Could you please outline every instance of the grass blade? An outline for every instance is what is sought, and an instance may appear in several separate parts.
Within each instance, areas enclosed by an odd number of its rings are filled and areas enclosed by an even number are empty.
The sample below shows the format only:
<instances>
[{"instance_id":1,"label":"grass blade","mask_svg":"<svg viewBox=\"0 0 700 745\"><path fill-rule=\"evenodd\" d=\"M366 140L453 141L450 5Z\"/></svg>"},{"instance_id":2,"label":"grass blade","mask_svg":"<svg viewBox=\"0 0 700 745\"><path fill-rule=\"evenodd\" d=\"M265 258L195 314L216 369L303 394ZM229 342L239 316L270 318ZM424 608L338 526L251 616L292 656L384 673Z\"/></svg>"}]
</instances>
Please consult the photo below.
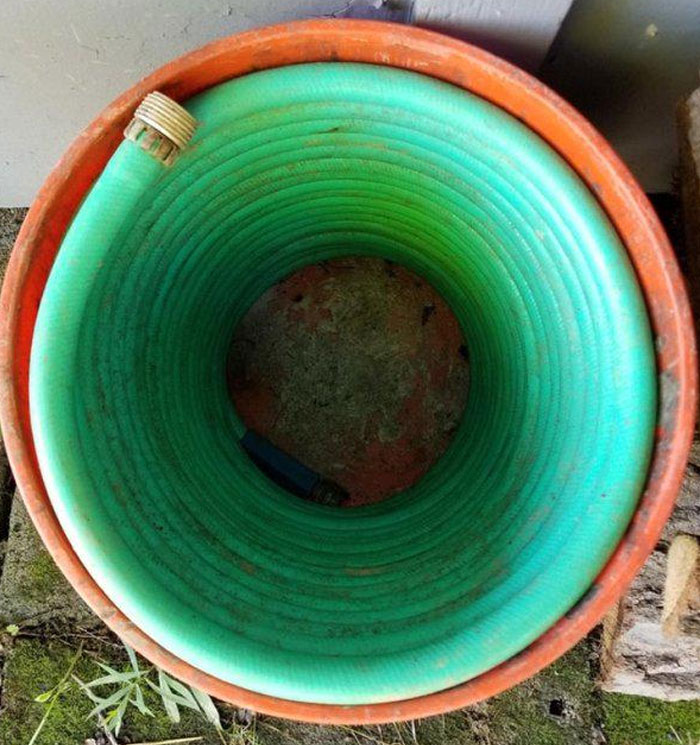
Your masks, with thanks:
<instances>
[{"instance_id":1,"label":"grass blade","mask_svg":"<svg viewBox=\"0 0 700 745\"><path fill-rule=\"evenodd\" d=\"M122 673L111 673L84 684L89 688L97 687L105 685L122 684L128 683L139 677L140 673L130 672L126 672Z\"/></svg>"},{"instance_id":2,"label":"grass blade","mask_svg":"<svg viewBox=\"0 0 700 745\"><path fill-rule=\"evenodd\" d=\"M168 683L167 677L159 668L158 673L159 685L160 687L155 689L160 693L164 708L169 719L174 723L180 723L180 714L177 703L173 698Z\"/></svg>"},{"instance_id":3,"label":"grass blade","mask_svg":"<svg viewBox=\"0 0 700 745\"><path fill-rule=\"evenodd\" d=\"M137 676L140 676L140 672L138 662L136 655L134 651L130 646L123 642L125 648L127 653L133 670Z\"/></svg>"},{"instance_id":4,"label":"grass blade","mask_svg":"<svg viewBox=\"0 0 700 745\"><path fill-rule=\"evenodd\" d=\"M72 679L76 682L85 695L92 701L95 703L101 703L105 699L99 696L90 690L88 686L80 679L75 675L71 675Z\"/></svg>"},{"instance_id":5,"label":"grass blade","mask_svg":"<svg viewBox=\"0 0 700 745\"><path fill-rule=\"evenodd\" d=\"M129 673L124 673L120 672L106 664L100 661L96 660L95 659L95 663L104 671L111 675L118 677Z\"/></svg>"},{"instance_id":6,"label":"grass blade","mask_svg":"<svg viewBox=\"0 0 700 745\"><path fill-rule=\"evenodd\" d=\"M211 698L208 694L193 687L191 687L191 691L207 721L218 729L221 729L221 723L219 713Z\"/></svg>"},{"instance_id":7,"label":"grass blade","mask_svg":"<svg viewBox=\"0 0 700 745\"><path fill-rule=\"evenodd\" d=\"M162 740L155 742L144 742L134 743L131 745L184 745L188 743L201 742L204 738L204 736L194 736L192 737L188 737L172 739Z\"/></svg>"},{"instance_id":8,"label":"grass blade","mask_svg":"<svg viewBox=\"0 0 700 745\"><path fill-rule=\"evenodd\" d=\"M38 737L50 715L62 692L66 690L66 682L70 680L75 667L82 654L83 646L82 642L71 660L67 669L63 677L55 687L56 695L53 696L47 706L43 716L29 741L28 745L34 745Z\"/></svg>"},{"instance_id":9,"label":"grass blade","mask_svg":"<svg viewBox=\"0 0 700 745\"><path fill-rule=\"evenodd\" d=\"M127 695L122 699L110 720L108 725L117 737L122 725L125 711L129 701L129 691L127 688Z\"/></svg>"},{"instance_id":10,"label":"grass blade","mask_svg":"<svg viewBox=\"0 0 700 745\"><path fill-rule=\"evenodd\" d=\"M86 718L90 718L101 713L110 707L116 704L121 705L125 700L128 704L128 698L130 691L129 687L123 687L107 698L100 701L87 716Z\"/></svg>"},{"instance_id":11,"label":"grass blade","mask_svg":"<svg viewBox=\"0 0 700 745\"><path fill-rule=\"evenodd\" d=\"M155 684L150 680L146 678L145 681L151 689L162 696L166 696L168 700L180 705L187 705L187 701L167 688L167 684L164 686ZM162 680L158 682L162 684Z\"/></svg>"},{"instance_id":12,"label":"grass blade","mask_svg":"<svg viewBox=\"0 0 700 745\"><path fill-rule=\"evenodd\" d=\"M189 688L177 680L172 678L163 672L163 677L167 682L169 688L174 691L182 697L183 701L182 705L185 705L195 710L199 710L199 707Z\"/></svg>"},{"instance_id":13,"label":"grass blade","mask_svg":"<svg viewBox=\"0 0 700 745\"><path fill-rule=\"evenodd\" d=\"M146 706L142 690L138 684L134 684L133 688L134 690L134 694L133 703L142 714L147 715L153 717L154 715L152 711Z\"/></svg>"}]
</instances>

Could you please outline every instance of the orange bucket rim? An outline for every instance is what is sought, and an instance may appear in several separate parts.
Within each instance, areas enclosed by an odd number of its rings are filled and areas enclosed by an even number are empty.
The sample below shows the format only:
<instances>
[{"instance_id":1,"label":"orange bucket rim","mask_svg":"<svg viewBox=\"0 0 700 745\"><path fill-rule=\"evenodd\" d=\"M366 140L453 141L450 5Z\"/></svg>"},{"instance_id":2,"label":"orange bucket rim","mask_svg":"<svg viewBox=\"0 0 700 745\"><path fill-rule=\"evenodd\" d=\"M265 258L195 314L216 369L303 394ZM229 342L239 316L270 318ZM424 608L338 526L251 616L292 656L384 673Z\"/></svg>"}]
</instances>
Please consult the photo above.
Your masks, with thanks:
<instances>
[{"instance_id":1,"label":"orange bucket rim","mask_svg":"<svg viewBox=\"0 0 700 745\"><path fill-rule=\"evenodd\" d=\"M116 99L78 136L42 186L17 237L0 297L0 314L3 342L0 346L0 419L8 456L27 510L54 560L83 599L104 622L128 644L169 673L221 699L266 714L326 724L375 723L413 719L450 711L488 698L527 679L562 655L588 632L625 590L657 542L678 493L693 434L697 396L696 349L690 310L680 270L659 221L638 184L605 141L582 116L539 81L506 62L472 45L414 27L371 21L328 19L296 22L249 31L214 41L161 67ZM412 70L449 82L479 95L520 119L559 153L589 187L616 228L632 262L646 302L656 341L660 404L654 447L646 487L628 530L587 594L563 617L523 651L494 668L456 687L408 700L368 705L342 706L291 701L260 694L219 680L175 657L136 627L107 597L77 558L53 512L37 463L29 420L28 387L29 355L37 310L50 268L65 231L84 196L122 139L122 132L143 96L157 89L179 101L223 81L259 70L291 64L322 61L364 62Z\"/></svg>"}]
</instances>

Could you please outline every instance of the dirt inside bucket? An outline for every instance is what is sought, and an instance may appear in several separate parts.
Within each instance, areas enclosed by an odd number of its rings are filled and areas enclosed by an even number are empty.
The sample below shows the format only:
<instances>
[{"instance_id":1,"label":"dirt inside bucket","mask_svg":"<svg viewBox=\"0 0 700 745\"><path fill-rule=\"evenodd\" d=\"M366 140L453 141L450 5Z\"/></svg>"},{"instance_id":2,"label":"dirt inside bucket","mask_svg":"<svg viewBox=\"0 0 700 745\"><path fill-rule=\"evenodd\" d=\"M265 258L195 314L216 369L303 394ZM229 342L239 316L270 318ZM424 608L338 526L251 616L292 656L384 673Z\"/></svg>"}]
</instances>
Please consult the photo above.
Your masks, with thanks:
<instances>
[{"instance_id":1,"label":"dirt inside bucket","mask_svg":"<svg viewBox=\"0 0 700 745\"><path fill-rule=\"evenodd\" d=\"M403 490L420 479L445 451L462 417L467 398L469 375L469 353L457 320L443 299L424 279L395 263L375 258L346 258L307 266L269 289L250 309L237 328L230 348L229 386L236 409L246 425L307 466L348 490L347 507L375 502Z\"/></svg>"}]
</instances>

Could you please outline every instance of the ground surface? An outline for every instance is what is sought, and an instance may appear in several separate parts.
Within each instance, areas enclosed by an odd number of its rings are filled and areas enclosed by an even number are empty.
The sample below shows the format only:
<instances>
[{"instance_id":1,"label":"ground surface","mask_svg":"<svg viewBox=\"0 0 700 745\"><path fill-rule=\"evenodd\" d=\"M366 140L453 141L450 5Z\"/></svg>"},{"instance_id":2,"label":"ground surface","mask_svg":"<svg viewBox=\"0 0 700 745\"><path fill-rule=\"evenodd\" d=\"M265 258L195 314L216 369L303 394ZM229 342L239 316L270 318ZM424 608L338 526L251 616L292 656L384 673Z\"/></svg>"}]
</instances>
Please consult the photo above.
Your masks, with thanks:
<instances>
[{"instance_id":1,"label":"ground surface","mask_svg":"<svg viewBox=\"0 0 700 745\"><path fill-rule=\"evenodd\" d=\"M341 271L322 267L308 270L296 285L287 281L261 299L235 339L245 360L231 368L232 393L244 417L310 464L340 481L350 479L357 458L383 483L381 494L364 487L353 494L358 499L372 499L403 486L384 477L396 468L397 447L412 454L402 476L410 483L443 451L462 410L468 375L468 361L459 334L441 300L396 267L355 263ZM558 662L529 681L476 707L413 723L366 728L319 727L282 721L218 705L226 731L223 741L241 745L509 745L640 745L697 744L700 740L700 703L692 702L663 703L645 698L601 693L598 687L598 640L596 632ZM103 628L66 584L37 537L18 497L12 499L13 485L7 466L0 463L0 745L29 745L43 717L45 724L31 745L112 745L90 712L94 705L67 672L87 683L103 674L97 663L108 663L120 671L129 669L123 646ZM160 743L193 736L206 745L223 742L203 717L184 710L180 724L171 724L157 695L144 683L145 701L155 716L147 716L129 706L117 743ZM411 431L401 419L405 399L415 392L418 377L426 374L440 377L443 391L426 404L424 395L415 395L411 411L432 434ZM350 433L333 441L314 444L307 422L321 409L328 409L326 427L347 418ZM24 213L0 210L0 256L5 256ZM388 339L414 353L400 366L382 364L380 355ZM292 376L283 362L293 344L298 352ZM357 413L349 412L337 389L354 396ZM376 414L378 387L392 416ZM353 345L352 336L363 332L370 341L362 351ZM411 323L414 332L403 339L390 332ZM345 302L338 304L336 289L344 284L351 292ZM284 372L285 385L263 373L272 369ZM54 699L50 693L64 677L68 686ZM157 680L147 661L141 661L142 672ZM97 689L104 698L116 690L115 685ZM310 327L316 330L314 348L307 347ZM281 327L289 330L288 338L276 343ZM366 447L378 441L378 459Z\"/></svg>"}]
</instances>

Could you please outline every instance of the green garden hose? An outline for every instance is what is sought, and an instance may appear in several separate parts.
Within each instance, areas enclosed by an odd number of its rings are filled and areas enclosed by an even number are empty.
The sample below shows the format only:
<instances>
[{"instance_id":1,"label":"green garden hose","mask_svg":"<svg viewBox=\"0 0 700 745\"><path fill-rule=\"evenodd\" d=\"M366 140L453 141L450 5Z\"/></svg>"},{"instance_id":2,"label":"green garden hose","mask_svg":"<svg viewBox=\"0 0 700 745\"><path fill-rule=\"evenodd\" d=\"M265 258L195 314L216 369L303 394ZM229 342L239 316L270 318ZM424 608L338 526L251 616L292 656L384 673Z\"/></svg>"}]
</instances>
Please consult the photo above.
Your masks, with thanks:
<instances>
[{"instance_id":1,"label":"green garden hose","mask_svg":"<svg viewBox=\"0 0 700 745\"><path fill-rule=\"evenodd\" d=\"M190 144L169 167L127 139L119 148L81 206L63 242L42 299L33 344L30 379L32 425L42 474L62 527L90 574L132 621L173 654L213 675L252 690L296 701L351 704L400 700L447 688L479 674L521 650L573 606L587 590L626 529L646 476L656 413L654 356L645 306L622 244L593 197L558 155L512 116L460 89L416 73L369 65L321 63L266 70L221 84L184 103L200 123ZM307 503L276 486L251 463L238 443L244 431L226 389L226 361L233 330L248 308L270 285L306 264L349 254L389 258L424 276L448 301L469 344L471 384L463 421L446 454L417 485L377 505L347 509Z\"/></svg>"}]
</instances>

